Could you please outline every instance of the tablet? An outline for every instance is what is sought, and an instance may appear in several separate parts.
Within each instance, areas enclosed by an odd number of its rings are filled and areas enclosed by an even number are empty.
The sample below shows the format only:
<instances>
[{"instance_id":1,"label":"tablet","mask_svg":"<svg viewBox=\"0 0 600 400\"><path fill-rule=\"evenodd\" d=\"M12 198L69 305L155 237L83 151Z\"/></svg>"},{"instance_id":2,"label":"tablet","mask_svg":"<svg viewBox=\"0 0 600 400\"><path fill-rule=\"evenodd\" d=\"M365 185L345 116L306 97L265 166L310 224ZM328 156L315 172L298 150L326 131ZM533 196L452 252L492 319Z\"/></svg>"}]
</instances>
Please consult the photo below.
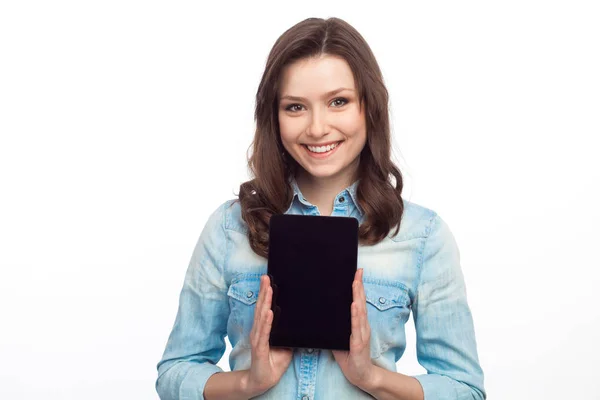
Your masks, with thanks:
<instances>
[{"instance_id":1,"label":"tablet","mask_svg":"<svg viewBox=\"0 0 600 400\"><path fill-rule=\"evenodd\" d=\"M270 277L273 290L272 308L274 315L269 341L271 346L278 347L312 348L348 350L351 331L352 284L357 268L358 236L358 219L349 217L276 214L271 217L269 231L269 247L267 271Z\"/></svg>"}]
</instances>

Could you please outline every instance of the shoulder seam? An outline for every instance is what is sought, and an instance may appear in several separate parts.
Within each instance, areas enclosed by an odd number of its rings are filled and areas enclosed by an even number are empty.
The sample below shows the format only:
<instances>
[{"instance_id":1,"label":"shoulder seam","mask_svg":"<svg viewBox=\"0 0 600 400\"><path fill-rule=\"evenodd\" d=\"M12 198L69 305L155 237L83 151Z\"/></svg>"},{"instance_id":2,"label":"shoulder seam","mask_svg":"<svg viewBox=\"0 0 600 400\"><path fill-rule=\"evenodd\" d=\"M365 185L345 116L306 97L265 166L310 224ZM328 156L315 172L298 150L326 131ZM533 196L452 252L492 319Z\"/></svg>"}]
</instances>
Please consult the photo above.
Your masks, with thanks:
<instances>
[{"instance_id":1,"label":"shoulder seam","mask_svg":"<svg viewBox=\"0 0 600 400\"><path fill-rule=\"evenodd\" d=\"M223 211L222 220L222 227L225 234L225 253L223 259L223 264L221 267L221 274L227 285L227 275L225 271L228 262L228 258L230 253L229 248L231 240L229 235L227 226L229 221L229 215L228 211L231 201L226 201L222 206Z\"/></svg>"},{"instance_id":2,"label":"shoulder seam","mask_svg":"<svg viewBox=\"0 0 600 400\"><path fill-rule=\"evenodd\" d=\"M240 200L238 199L231 199L227 201L223 204L227 206L225 212L227 217L225 221L224 229L235 232L243 234L246 234L246 232L242 230L236 229L229 218L230 216L230 211L229 211L234 204Z\"/></svg>"},{"instance_id":3,"label":"shoulder seam","mask_svg":"<svg viewBox=\"0 0 600 400\"><path fill-rule=\"evenodd\" d=\"M223 228L226 229L230 229L230 227L229 210L236 200L235 199L231 199L224 202L221 206L222 207L224 216L223 217Z\"/></svg>"},{"instance_id":4,"label":"shoulder seam","mask_svg":"<svg viewBox=\"0 0 600 400\"><path fill-rule=\"evenodd\" d=\"M429 237L429 236L433 230L434 222L439 216L435 211L432 211L427 229L426 230L425 238L428 239Z\"/></svg>"},{"instance_id":5,"label":"shoulder seam","mask_svg":"<svg viewBox=\"0 0 600 400\"><path fill-rule=\"evenodd\" d=\"M421 280L421 276L423 267L425 249L430 235L433 230L434 221L438 218L438 214L434 211L431 211L431 213L428 225L426 229L426 233L420 249L419 254L417 265L417 275L415 287L415 297L418 298L418 291Z\"/></svg>"}]
</instances>

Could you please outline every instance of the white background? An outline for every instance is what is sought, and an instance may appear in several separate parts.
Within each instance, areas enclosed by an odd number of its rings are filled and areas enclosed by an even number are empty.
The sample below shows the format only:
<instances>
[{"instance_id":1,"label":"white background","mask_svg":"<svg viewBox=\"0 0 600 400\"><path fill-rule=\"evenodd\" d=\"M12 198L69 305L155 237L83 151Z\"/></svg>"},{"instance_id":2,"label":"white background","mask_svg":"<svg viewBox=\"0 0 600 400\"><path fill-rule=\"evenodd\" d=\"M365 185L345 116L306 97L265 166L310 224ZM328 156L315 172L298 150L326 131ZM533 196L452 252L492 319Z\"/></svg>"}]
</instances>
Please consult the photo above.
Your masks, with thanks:
<instances>
[{"instance_id":1,"label":"white background","mask_svg":"<svg viewBox=\"0 0 600 400\"><path fill-rule=\"evenodd\" d=\"M489 399L599 399L600 317L599 285L600 165L597 155L600 130L600 11L596 2L566 1L431 2L390 4L358 2L224 2L219 6L189 2L121 1L4 1L0 10L0 399L155 399L156 368L176 315L179 293L194 244L210 212L233 195L247 178L246 153L253 136L254 98L269 50L280 34L303 18L338 16L353 25L367 40L380 63L389 92L396 159L405 176L404 198L435 210L448 222L459 246ZM408 325L408 349L398 365L399 373L415 374L424 372L415 359L413 322ZM227 369L229 349L219 365Z\"/></svg>"}]
</instances>

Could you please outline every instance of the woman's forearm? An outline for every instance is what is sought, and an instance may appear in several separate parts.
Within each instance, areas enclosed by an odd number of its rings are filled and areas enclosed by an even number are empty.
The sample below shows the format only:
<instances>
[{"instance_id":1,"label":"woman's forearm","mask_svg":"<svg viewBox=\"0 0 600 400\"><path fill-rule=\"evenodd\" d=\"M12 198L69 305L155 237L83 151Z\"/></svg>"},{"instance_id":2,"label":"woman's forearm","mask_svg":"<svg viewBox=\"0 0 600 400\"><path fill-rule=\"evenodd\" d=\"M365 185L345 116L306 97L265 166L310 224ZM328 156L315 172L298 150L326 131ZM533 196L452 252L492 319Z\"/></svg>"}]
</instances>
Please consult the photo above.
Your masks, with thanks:
<instances>
[{"instance_id":1,"label":"woman's forearm","mask_svg":"<svg viewBox=\"0 0 600 400\"><path fill-rule=\"evenodd\" d=\"M204 398L207 400L246 400L252 397L254 397L264 392L256 388L252 388L248 383L248 370L241 370L239 371L220 372L212 375L207 381L204 390Z\"/></svg>"},{"instance_id":2,"label":"woman's forearm","mask_svg":"<svg viewBox=\"0 0 600 400\"><path fill-rule=\"evenodd\" d=\"M387 370L378 366L374 366L375 370L372 381L359 387L379 400L424 400L424 395L422 387L416 378L396 372Z\"/></svg>"}]
</instances>

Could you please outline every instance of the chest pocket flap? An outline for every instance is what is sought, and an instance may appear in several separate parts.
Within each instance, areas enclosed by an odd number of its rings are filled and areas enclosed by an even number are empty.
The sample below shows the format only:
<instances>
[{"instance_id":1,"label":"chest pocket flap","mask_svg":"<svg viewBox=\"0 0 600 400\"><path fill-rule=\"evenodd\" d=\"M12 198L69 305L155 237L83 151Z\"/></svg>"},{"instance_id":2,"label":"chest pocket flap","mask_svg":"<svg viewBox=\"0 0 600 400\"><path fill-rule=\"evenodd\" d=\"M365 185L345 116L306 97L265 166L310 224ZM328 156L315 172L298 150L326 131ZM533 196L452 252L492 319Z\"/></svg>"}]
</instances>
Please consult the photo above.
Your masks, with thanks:
<instances>
[{"instance_id":1,"label":"chest pocket flap","mask_svg":"<svg viewBox=\"0 0 600 400\"><path fill-rule=\"evenodd\" d=\"M410 300L407 287L398 282L387 282L379 280L375 280L364 278L363 283L367 302L382 311L387 310L393 307L410 307Z\"/></svg>"},{"instance_id":2,"label":"chest pocket flap","mask_svg":"<svg viewBox=\"0 0 600 400\"><path fill-rule=\"evenodd\" d=\"M259 279L246 279L234 282L229 286L228 292L228 296L229 296L247 305L251 305L256 303L260 286L260 282Z\"/></svg>"}]
</instances>

